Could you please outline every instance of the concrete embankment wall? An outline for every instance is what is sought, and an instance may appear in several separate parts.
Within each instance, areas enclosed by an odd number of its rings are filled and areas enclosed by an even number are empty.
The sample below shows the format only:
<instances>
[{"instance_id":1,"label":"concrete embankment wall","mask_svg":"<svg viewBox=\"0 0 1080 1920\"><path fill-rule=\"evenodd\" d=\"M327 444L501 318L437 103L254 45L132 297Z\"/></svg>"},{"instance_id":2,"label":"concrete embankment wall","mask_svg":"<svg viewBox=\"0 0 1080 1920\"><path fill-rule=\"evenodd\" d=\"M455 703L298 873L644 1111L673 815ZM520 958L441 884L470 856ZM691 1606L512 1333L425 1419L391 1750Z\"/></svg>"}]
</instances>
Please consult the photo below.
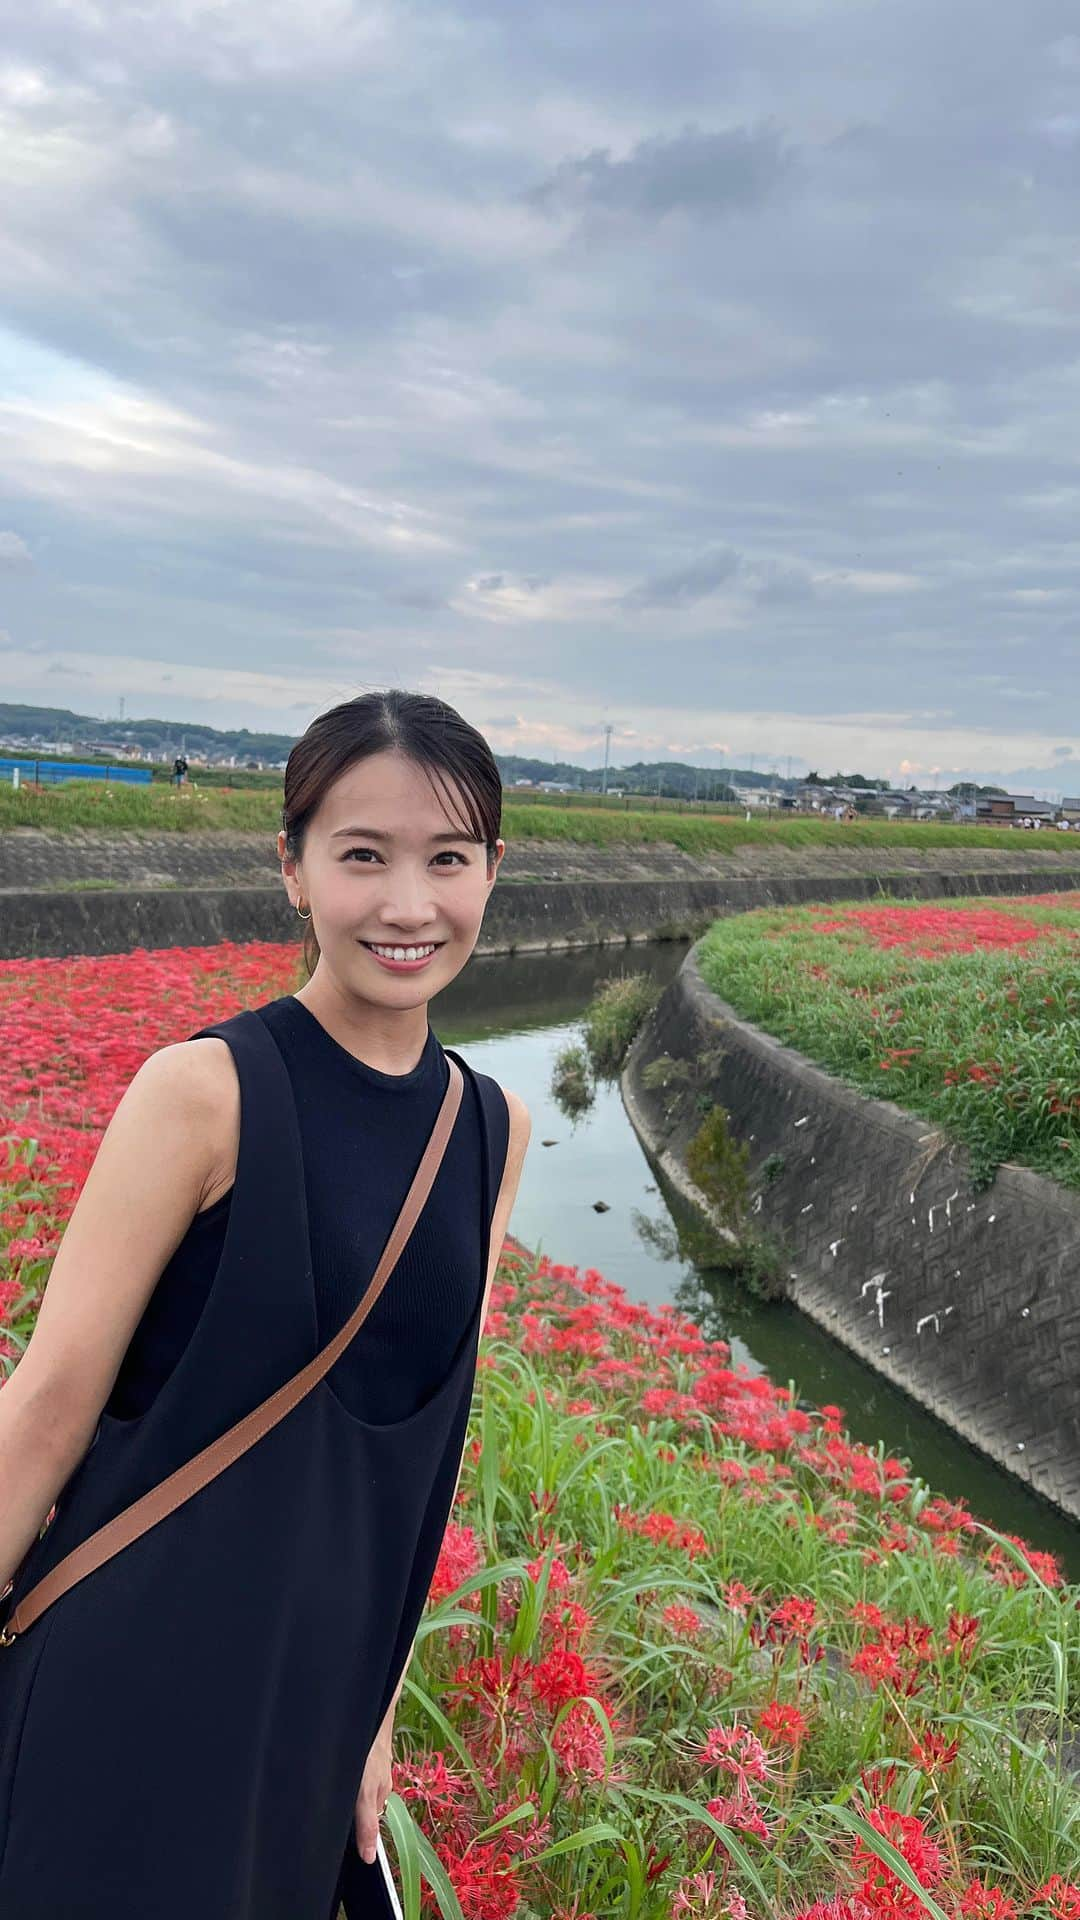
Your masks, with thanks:
<instances>
[{"instance_id":1,"label":"concrete embankment wall","mask_svg":"<svg viewBox=\"0 0 1080 1920\"><path fill-rule=\"evenodd\" d=\"M1022 1168L1005 1165L984 1192L973 1192L966 1154L926 1121L853 1090L739 1017L704 984L693 949L634 1042L621 1080L628 1114L644 1143L688 1197L700 1199L685 1170L685 1153L702 1113L667 1116L664 1093L643 1086L642 1071L661 1054L705 1065L697 1089L728 1110L735 1137L750 1142L759 1222L780 1234L791 1254L792 1298L822 1327L960 1434L1073 1517L1080 1517L1080 1196ZM769 1155L782 1156L782 1172L766 1181L760 1173Z\"/></svg>"},{"instance_id":2,"label":"concrete embankment wall","mask_svg":"<svg viewBox=\"0 0 1080 1920\"><path fill-rule=\"evenodd\" d=\"M904 895L921 897L1080 888L1080 854L1013 838L998 848L826 848L806 850L754 845L722 858L696 859L663 844L600 848L570 843L520 842L509 845L487 908L477 952L494 953L696 935L717 916L767 905ZM271 844L264 835L52 833L20 829L0 836L0 957L105 953L232 941L297 941L300 926L287 900Z\"/></svg>"}]
</instances>

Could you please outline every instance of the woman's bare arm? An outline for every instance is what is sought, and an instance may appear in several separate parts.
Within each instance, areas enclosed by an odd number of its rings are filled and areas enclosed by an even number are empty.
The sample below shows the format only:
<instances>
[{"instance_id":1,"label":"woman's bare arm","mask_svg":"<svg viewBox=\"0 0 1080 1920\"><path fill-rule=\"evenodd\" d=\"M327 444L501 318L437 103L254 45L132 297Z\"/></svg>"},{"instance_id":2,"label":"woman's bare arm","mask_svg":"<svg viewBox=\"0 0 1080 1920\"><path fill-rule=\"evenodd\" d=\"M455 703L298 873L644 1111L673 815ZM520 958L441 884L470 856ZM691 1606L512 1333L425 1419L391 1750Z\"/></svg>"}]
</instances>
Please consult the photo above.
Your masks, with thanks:
<instances>
[{"instance_id":1,"label":"woman's bare arm","mask_svg":"<svg viewBox=\"0 0 1080 1920\"><path fill-rule=\"evenodd\" d=\"M55 1256L27 1350L0 1392L0 1592L34 1541L57 1496L86 1451L130 1341L160 1274L214 1183L239 1132L239 1085L226 1042L211 1036L163 1047L141 1065L115 1108Z\"/></svg>"}]
</instances>

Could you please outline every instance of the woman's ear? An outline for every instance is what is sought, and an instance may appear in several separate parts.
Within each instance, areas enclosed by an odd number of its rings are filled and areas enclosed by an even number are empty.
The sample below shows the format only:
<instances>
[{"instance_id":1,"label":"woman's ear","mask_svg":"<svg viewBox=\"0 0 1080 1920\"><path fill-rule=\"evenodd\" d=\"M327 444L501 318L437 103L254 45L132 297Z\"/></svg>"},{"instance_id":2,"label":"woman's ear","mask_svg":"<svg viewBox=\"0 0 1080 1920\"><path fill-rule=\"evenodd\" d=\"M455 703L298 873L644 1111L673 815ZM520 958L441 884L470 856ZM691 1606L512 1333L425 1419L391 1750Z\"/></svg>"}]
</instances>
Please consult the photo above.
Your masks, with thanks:
<instances>
[{"instance_id":1,"label":"woman's ear","mask_svg":"<svg viewBox=\"0 0 1080 1920\"><path fill-rule=\"evenodd\" d=\"M303 899L302 881L298 871L298 863L295 857L288 855L285 850L286 842L285 832L281 829L277 836L277 850L283 877L290 903L295 909Z\"/></svg>"}]
</instances>

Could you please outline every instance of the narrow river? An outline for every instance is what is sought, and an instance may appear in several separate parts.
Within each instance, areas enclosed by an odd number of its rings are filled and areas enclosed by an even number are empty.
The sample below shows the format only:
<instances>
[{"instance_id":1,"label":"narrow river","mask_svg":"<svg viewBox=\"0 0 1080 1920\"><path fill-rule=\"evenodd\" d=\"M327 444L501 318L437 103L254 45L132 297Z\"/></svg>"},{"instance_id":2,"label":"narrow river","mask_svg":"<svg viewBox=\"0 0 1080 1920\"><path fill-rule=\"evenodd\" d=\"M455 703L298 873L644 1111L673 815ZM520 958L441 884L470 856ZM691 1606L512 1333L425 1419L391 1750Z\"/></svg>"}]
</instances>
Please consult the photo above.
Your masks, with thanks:
<instances>
[{"instance_id":1,"label":"narrow river","mask_svg":"<svg viewBox=\"0 0 1080 1920\"><path fill-rule=\"evenodd\" d=\"M968 1446L788 1304L759 1304L723 1276L705 1275L678 1254L673 1223L684 1203L659 1180L625 1115L617 1083L599 1086L592 1107L570 1121L551 1095L552 1068L560 1047L580 1038L579 1019L597 987L617 973L644 971L662 986L675 976L689 942L652 943L516 956L475 957L461 978L431 1006L432 1023L444 1044L461 1048L477 1067L522 1096L534 1119L530 1148L511 1227L525 1244L558 1262L597 1269L634 1299L654 1307L671 1301L696 1321L705 1336L729 1341L734 1364L793 1384L798 1395L813 1403L839 1403L852 1434L871 1445L880 1439L937 1490L964 1498L978 1518L1060 1556L1069 1579L1080 1580L1080 1528Z\"/></svg>"}]
</instances>

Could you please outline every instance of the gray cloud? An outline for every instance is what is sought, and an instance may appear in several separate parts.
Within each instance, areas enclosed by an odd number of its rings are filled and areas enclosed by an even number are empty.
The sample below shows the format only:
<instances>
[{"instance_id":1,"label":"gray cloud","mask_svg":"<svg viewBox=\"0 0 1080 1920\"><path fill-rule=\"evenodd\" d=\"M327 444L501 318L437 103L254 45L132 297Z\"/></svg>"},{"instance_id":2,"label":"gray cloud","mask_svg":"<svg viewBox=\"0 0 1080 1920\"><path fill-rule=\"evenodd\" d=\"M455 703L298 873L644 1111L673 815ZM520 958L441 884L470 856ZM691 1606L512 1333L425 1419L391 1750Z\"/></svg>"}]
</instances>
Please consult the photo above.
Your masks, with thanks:
<instances>
[{"instance_id":1,"label":"gray cloud","mask_svg":"<svg viewBox=\"0 0 1080 1920\"><path fill-rule=\"evenodd\" d=\"M662 12L638 0L508 11L489 0L453 0L440 12L361 7L356 0L232 0L229 7L113 0L107 37L96 9L40 0L10 36L0 95L7 189L0 225L6 546L0 535L8 698L46 694L42 652L138 709L283 726L361 683L437 683L507 744L602 757L596 726L618 662L619 715L644 755L697 725L727 750L920 769L1030 768L1075 784L1080 739L1060 750L1080 596L1075 455L1080 419L1074 319L1080 297L1080 55L1071 5L987 9L983 0L858 9L836 0L763 0L753 8L680 0Z\"/></svg>"},{"instance_id":2,"label":"gray cloud","mask_svg":"<svg viewBox=\"0 0 1080 1920\"><path fill-rule=\"evenodd\" d=\"M764 606L775 606L794 605L813 599L815 592L814 584L805 569L768 562L760 571L754 589L754 597L758 604Z\"/></svg>"},{"instance_id":3,"label":"gray cloud","mask_svg":"<svg viewBox=\"0 0 1080 1920\"><path fill-rule=\"evenodd\" d=\"M777 130L740 128L711 133L692 126L671 137L655 136L638 143L625 159L613 159L609 150L597 149L581 157L562 161L551 177L524 196L529 203L546 210L598 208L648 218L658 218L677 210L710 217L733 209L754 206L771 194L795 165Z\"/></svg>"},{"instance_id":4,"label":"gray cloud","mask_svg":"<svg viewBox=\"0 0 1080 1920\"><path fill-rule=\"evenodd\" d=\"M693 605L711 595L733 578L740 564L740 555L728 547L719 547L706 552L682 566L674 568L639 584L626 594L624 602L627 606L641 608L667 608Z\"/></svg>"}]
</instances>

